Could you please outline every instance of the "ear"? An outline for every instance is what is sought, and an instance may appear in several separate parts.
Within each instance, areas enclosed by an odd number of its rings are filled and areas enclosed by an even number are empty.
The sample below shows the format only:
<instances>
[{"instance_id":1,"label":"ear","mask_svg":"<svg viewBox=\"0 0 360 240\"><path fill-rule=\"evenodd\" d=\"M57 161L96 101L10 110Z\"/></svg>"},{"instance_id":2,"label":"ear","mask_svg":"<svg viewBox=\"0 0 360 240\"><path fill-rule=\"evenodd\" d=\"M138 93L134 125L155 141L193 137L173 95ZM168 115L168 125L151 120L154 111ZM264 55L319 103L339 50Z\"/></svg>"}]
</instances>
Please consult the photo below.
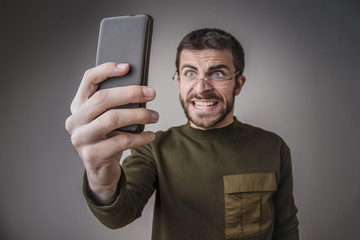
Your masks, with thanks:
<instances>
[{"instance_id":1,"label":"ear","mask_svg":"<svg viewBox=\"0 0 360 240\"><path fill-rule=\"evenodd\" d=\"M246 77L244 75L240 75L236 80L235 93L235 95L239 95L240 93L242 88L246 81Z\"/></svg>"},{"instance_id":2,"label":"ear","mask_svg":"<svg viewBox=\"0 0 360 240\"><path fill-rule=\"evenodd\" d=\"M180 79L179 76L178 71L176 71L173 76L172 79L177 81L178 85L180 83Z\"/></svg>"}]
</instances>

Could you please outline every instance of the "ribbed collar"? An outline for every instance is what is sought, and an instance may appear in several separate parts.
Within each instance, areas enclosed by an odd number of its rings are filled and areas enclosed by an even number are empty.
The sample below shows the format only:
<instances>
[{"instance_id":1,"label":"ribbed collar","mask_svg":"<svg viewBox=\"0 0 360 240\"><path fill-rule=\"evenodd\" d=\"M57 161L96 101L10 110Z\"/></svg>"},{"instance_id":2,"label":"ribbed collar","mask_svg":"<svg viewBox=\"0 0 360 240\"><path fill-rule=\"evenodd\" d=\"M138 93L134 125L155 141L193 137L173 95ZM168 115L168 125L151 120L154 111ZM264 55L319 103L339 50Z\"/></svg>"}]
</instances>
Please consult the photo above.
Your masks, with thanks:
<instances>
[{"instance_id":1,"label":"ribbed collar","mask_svg":"<svg viewBox=\"0 0 360 240\"><path fill-rule=\"evenodd\" d=\"M235 129L241 127L242 123L238 121L236 117L234 117L234 122L229 125L225 127L221 128L217 128L208 130L204 130L198 129L191 127L189 121L185 126L184 124L183 130L185 134L192 138L202 139L205 140L209 140L222 138L231 135L234 131Z\"/></svg>"}]
</instances>

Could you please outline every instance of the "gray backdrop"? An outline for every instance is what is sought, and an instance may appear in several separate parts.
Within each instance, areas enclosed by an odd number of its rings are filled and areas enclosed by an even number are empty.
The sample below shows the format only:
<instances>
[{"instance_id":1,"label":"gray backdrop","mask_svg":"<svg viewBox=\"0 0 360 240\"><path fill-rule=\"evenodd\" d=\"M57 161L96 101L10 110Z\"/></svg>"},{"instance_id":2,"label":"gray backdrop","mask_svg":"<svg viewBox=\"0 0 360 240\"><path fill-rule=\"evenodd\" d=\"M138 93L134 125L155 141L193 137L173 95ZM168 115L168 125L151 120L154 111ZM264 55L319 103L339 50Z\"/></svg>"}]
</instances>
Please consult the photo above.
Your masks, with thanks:
<instances>
[{"instance_id":1,"label":"gray backdrop","mask_svg":"<svg viewBox=\"0 0 360 240\"><path fill-rule=\"evenodd\" d=\"M245 75L248 79L242 92L236 101L236 114L240 120L276 132L284 138L292 150L296 200L299 210L300 228L302 239L312 240L325 239L357 239L360 210L359 146L359 79L360 5L358 1L331 0L325 1L234 0L212 1L112 1L108 0L90 1L23 1L9 0L0 2L1 14L1 135L0 190L0 239L135 239L150 239L153 202L153 197L143 212L143 217L123 229L110 230L101 225L90 213L81 194L83 167L64 127L65 120L70 113L69 106L78 86L84 71L94 65L99 24L102 18L111 16L142 13L153 15L155 21L149 79L149 84L157 90L157 99L147 106L160 112L160 122L147 128L158 130L181 124L186 121L179 103L177 85L170 80L174 71L175 49L179 41L187 32L202 27L220 27L232 33L243 43L246 53Z\"/></svg>"}]
</instances>

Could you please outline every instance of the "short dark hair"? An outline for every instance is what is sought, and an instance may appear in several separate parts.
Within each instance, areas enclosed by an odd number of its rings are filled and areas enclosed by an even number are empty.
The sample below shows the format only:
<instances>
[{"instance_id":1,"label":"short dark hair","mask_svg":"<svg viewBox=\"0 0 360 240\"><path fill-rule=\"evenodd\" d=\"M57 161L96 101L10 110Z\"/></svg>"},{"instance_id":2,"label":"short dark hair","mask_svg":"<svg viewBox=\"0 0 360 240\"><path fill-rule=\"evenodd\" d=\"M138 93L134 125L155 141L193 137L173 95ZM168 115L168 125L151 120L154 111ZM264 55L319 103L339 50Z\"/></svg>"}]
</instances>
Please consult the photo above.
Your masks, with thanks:
<instances>
[{"instance_id":1,"label":"short dark hair","mask_svg":"<svg viewBox=\"0 0 360 240\"><path fill-rule=\"evenodd\" d=\"M204 28L197 30L193 31L186 35L179 44L177 50L176 61L175 63L177 71L179 71L180 57L182 50L187 49L192 50L216 49L221 50L226 49L231 51L233 56L233 60L235 69L239 72L238 76L243 74L244 68L244 52L243 48L239 42L235 37L228 33L223 30L214 28Z\"/></svg>"}]
</instances>

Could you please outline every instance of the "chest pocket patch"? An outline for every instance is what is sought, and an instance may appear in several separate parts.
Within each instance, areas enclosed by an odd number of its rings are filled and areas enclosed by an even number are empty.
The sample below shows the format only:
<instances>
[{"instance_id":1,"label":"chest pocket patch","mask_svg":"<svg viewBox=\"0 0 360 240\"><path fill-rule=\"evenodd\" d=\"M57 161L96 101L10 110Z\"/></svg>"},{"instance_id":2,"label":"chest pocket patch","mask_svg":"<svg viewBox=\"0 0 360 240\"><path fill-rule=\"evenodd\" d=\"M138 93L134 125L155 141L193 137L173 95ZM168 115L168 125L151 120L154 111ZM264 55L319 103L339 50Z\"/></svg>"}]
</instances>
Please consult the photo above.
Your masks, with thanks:
<instances>
[{"instance_id":1,"label":"chest pocket patch","mask_svg":"<svg viewBox=\"0 0 360 240\"><path fill-rule=\"evenodd\" d=\"M245 174L229 175L223 176L225 204L225 238L228 239L253 237L262 233L269 229L272 223L272 213L271 198L274 192L277 188L276 183L275 173L251 173L249 174Z\"/></svg>"}]
</instances>

